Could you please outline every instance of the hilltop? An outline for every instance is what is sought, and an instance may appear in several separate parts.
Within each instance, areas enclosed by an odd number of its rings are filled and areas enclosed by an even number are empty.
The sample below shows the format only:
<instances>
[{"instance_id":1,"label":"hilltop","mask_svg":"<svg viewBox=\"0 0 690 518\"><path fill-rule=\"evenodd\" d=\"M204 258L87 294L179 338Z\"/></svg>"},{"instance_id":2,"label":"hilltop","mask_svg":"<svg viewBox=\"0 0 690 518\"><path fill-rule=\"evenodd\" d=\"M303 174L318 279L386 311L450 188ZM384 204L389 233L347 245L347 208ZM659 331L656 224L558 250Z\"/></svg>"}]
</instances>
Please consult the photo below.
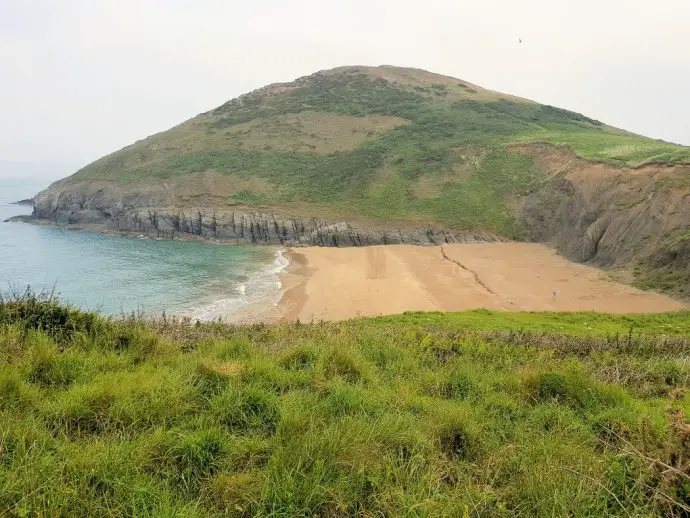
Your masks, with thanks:
<instances>
[{"instance_id":1,"label":"hilltop","mask_svg":"<svg viewBox=\"0 0 690 518\"><path fill-rule=\"evenodd\" d=\"M142 232L161 237L188 235L236 241L343 246L401 242L412 243L467 242L509 239L548 241L569 258L607 267L624 266L634 270L636 283L685 295L690 284L690 149L633 134L573 112L481 88L466 81L415 69L384 67L343 67L262 88L100 159L36 196L34 218L74 226L95 225L113 230Z\"/></svg>"}]
</instances>

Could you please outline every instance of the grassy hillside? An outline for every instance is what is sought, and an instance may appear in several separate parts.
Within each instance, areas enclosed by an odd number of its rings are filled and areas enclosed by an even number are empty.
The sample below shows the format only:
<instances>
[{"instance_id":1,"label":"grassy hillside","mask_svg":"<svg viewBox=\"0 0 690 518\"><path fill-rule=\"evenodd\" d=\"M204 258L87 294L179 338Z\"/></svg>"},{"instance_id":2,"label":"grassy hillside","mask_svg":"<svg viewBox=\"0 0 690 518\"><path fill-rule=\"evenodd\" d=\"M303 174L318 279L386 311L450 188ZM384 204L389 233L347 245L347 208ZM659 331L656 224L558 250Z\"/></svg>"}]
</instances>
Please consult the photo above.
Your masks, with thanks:
<instances>
[{"instance_id":1,"label":"grassy hillside","mask_svg":"<svg viewBox=\"0 0 690 518\"><path fill-rule=\"evenodd\" d=\"M347 67L314 74L291 83L272 85L233 100L161 134L155 135L99 160L76 173L69 181L110 179L124 185L181 182L180 178L199 173L218 173L231 179L230 183L217 181L209 191L227 204L282 208L347 218L441 224L454 229L484 229L515 238L519 233L512 204L517 197L537 189L545 175L529 157L509 151L507 143L537 141L568 145L580 156L617 165L637 165L650 162L690 163L690 149L619 131L579 114L490 91L465 82L419 70L390 67Z\"/></svg>"},{"instance_id":2,"label":"grassy hillside","mask_svg":"<svg viewBox=\"0 0 690 518\"><path fill-rule=\"evenodd\" d=\"M688 442L690 314L625 317L589 314L498 314L482 311L454 314L415 314L330 324L257 326L189 325L173 322L112 321L65 308L51 300L30 298L0 302L0 515L30 515L299 516L623 516L682 515L690 509Z\"/></svg>"}]
</instances>

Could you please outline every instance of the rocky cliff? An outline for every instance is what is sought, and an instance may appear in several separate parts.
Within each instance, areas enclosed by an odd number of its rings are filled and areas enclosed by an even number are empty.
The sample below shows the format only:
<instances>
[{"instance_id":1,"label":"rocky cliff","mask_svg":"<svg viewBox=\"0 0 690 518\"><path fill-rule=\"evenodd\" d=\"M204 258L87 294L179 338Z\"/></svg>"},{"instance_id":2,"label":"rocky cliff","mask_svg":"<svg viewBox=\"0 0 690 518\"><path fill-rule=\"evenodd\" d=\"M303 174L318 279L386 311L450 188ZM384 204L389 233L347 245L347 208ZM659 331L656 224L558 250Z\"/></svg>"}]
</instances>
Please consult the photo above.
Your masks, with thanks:
<instances>
[{"instance_id":1,"label":"rocky cliff","mask_svg":"<svg viewBox=\"0 0 690 518\"><path fill-rule=\"evenodd\" d=\"M614 167L577 158L568 147L544 144L514 145L513 150L533 156L548 175L543 185L538 191L522 200L519 219L531 239L550 243L571 260L606 267L633 266L639 286L657 288L683 296L690 296L690 165L650 164L635 168Z\"/></svg>"},{"instance_id":2,"label":"rocky cliff","mask_svg":"<svg viewBox=\"0 0 690 518\"><path fill-rule=\"evenodd\" d=\"M14 219L29 222L46 222L68 227L143 234L152 237L168 239L192 237L242 243L299 246L363 246L379 244L412 244L423 245L447 243L471 243L500 241L505 239L489 232L454 231L437 225L384 225L359 221L331 221L313 217L290 216L279 211L262 210L245 206L212 206L213 197L197 206L170 198L170 191L164 187L122 188L108 182L84 182L75 184L67 182L55 185L37 195L34 201L34 213L30 216L20 216Z\"/></svg>"}]
</instances>

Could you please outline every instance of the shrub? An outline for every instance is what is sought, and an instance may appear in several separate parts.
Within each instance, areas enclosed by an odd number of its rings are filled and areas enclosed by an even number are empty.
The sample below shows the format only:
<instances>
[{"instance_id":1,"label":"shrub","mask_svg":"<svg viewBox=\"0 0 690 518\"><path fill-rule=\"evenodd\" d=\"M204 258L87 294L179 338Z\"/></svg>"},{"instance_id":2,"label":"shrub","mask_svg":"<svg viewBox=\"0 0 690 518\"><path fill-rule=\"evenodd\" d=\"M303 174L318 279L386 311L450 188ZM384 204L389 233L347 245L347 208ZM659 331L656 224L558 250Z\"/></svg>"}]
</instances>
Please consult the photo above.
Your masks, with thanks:
<instances>
[{"instance_id":1,"label":"shrub","mask_svg":"<svg viewBox=\"0 0 690 518\"><path fill-rule=\"evenodd\" d=\"M143 324L133 323L125 324L120 322L115 328L113 333L114 341L113 345L115 350L122 352L127 352L133 355L135 362L140 362L158 352L161 341L159 335L147 328Z\"/></svg>"},{"instance_id":2,"label":"shrub","mask_svg":"<svg viewBox=\"0 0 690 518\"><path fill-rule=\"evenodd\" d=\"M472 375L461 365L456 367L447 374L441 382L440 393L441 396L448 399L466 399L477 387Z\"/></svg>"},{"instance_id":3,"label":"shrub","mask_svg":"<svg viewBox=\"0 0 690 518\"><path fill-rule=\"evenodd\" d=\"M270 434L274 433L280 418L280 414L275 396L259 388L250 386L243 389L232 387L212 399L210 403L211 411L219 423L235 431L244 432L257 432Z\"/></svg>"},{"instance_id":4,"label":"shrub","mask_svg":"<svg viewBox=\"0 0 690 518\"><path fill-rule=\"evenodd\" d=\"M243 472L234 474L219 474L210 479L206 497L212 506L228 516L245 517L255 516L260 502L264 482L260 472Z\"/></svg>"},{"instance_id":5,"label":"shrub","mask_svg":"<svg viewBox=\"0 0 690 518\"><path fill-rule=\"evenodd\" d=\"M451 340L445 337L432 334L427 334L420 340L419 345L424 354L433 359L440 364L444 364L458 354L458 345Z\"/></svg>"},{"instance_id":6,"label":"shrub","mask_svg":"<svg viewBox=\"0 0 690 518\"><path fill-rule=\"evenodd\" d=\"M216 473L220 470L226 452L223 435L220 431L214 428L207 428L203 430L193 431L173 430L165 434L158 434L148 446L147 455L149 468L156 474L169 480L182 488L196 490L207 477Z\"/></svg>"},{"instance_id":7,"label":"shrub","mask_svg":"<svg viewBox=\"0 0 690 518\"><path fill-rule=\"evenodd\" d=\"M459 420L455 420L444 425L437 431L437 435L441 452L448 458L452 460L473 460L481 453L481 446L478 438L469 430L468 426Z\"/></svg>"},{"instance_id":8,"label":"shrub","mask_svg":"<svg viewBox=\"0 0 690 518\"><path fill-rule=\"evenodd\" d=\"M267 437L252 435L233 435L230 439L227 445L227 459L224 465L226 469L233 472L250 471L265 468L271 457L273 443L271 437Z\"/></svg>"},{"instance_id":9,"label":"shrub","mask_svg":"<svg viewBox=\"0 0 690 518\"><path fill-rule=\"evenodd\" d=\"M326 415L330 417L337 417L351 414L373 412L372 406L369 402L365 391L358 387L354 387L336 379L329 385L322 403L322 407Z\"/></svg>"},{"instance_id":10,"label":"shrub","mask_svg":"<svg viewBox=\"0 0 690 518\"><path fill-rule=\"evenodd\" d=\"M316 366L317 360L319 356L319 352L316 347L308 345L300 345L296 347L286 350L282 355L280 362L283 367L290 370L296 370L300 371L312 369Z\"/></svg>"},{"instance_id":11,"label":"shrub","mask_svg":"<svg viewBox=\"0 0 690 518\"><path fill-rule=\"evenodd\" d=\"M628 423L621 419L622 416L616 412L605 412L594 417L591 421L591 427L596 436L601 440L601 446L618 448L624 441L630 439L631 429Z\"/></svg>"},{"instance_id":12,"label":"shrub","mask_svg":"<svg viewBox=\"0 0 690 518\"><path fill-rule=\"evenodd\" d=\"M199 400L199 394L194 382L194 377L187 372L169 368L164 366L147 366L149 367L133 372L114 373L101 378L101 383L107 390L111 390L115 397L109 412L111 418L124 433L133 434L160 426L171 426L198 412L205 402Z\"/></svg>"},{"instance_id":13,"label":"shrub","mask_svg":"<svg viewBox=\"0 0 690 518\"><path fill-rule=\"evenodd\" d=\"M571 384L565 375L560 373L545 373L539 377L538 384L538 398L543 401L551 400L562 401L569 397L571 390Z\"/></svg>"},{"instance_id":14,"label":"shrub","mask_svg":"<svg viewBox=\"0 0 690 518\"><path fill-rule=\"evenodd\" d=\"M336 347L332 347L324 353L322 360L322 370L327 378L339 376L351 383L355 383L361 380L365 379L366 367L364 360L356 353L350 349Z\"/></svg>"},{"instance_id":15,"label":"shrub","mask_svg":"<svg viewBox=\"0 0 690 518\"><path fill-rule=\"evenodd\" d=\"M96 313L79 311L59 302L56 296L47 292L35 293L28 287L24 292L5 294L0 293L0 325L11 323L18 324L26 331L33 330L42 331L60 343L67 343L78 332L90 334L100 326L100 318Z\"/></svg>"},{"instance_id":16,"label":"shrub","mask_svg":"<svg viewBox=\"0 0 690 518\"><path fill-rule=\"evenodd\" d=\"M644 480L643 469L638 459L625 456L616 456L607 469L605 475L607 486L612 491L608 503L610 508L615 508L620 506L619 502L626 502L626 507L631 508L638 506L642 507L644 500L648 497L644 494L647 489L639 483Z\"/></svg>"},{"instance_id":17,"label":"shrub","mask_svg":"<svg viewBox=\"0 0 690 518\"><path fill-rule=\"evenodd\" d=\"M0 410L20 411L33 405L38 397L38 393L30 389L26 384L18 372L0 367Z\"/></svg>"},{"instance_id":18,"label":"shrub","mask_svg":"<svg viewBox=\"0 0 690 518\"><path fill-rule=\"evenodd\" d=\"M247 337L245 336L234 336L228 339L218 342L215 347L214 353L217 358L222 361L225 361L233 359L248 359L252 353L252 347Z\"/></svg>"},{"instance_id":19,"label":"shrub","mask_svg":"<svg viewBox=\"0 0 690 518\"><path fill-rule=\"evenodd\" d=\"M71 437L78 437L88 435L97 435L114 431L118 429L118 423L110 413L115 400L115 394L110 388L99 386L76 386L63 394L60 398L48 405L44 411L44 415L48 428L56 435L65 434Z\"/></svg>"},{"instance_id":20,"label":"shrub","mask_svg":"<svg viewBox=\"0 0 690 518\"><path fill-rule=\"evenodd\" d=\"M228 386L231 375L227 370L220 369L210 362L201 360L197 364L195 371L195 384L200 392L205 397L211 397L224 391Z\"/></svg>"},{"instance_id":21,"label":"shrub","mask_svg":"<svg viewBox=\"0 0 690 518\"><path fill-rule=\"evenodd\" d=\"M30 331L25 343L29 346L28 371L27 378L32 383L47 387L51 386L64 388L74 382L79 376L83 369L83 358L69 351L60 352L55 344L49 337L38 331Z\"/></svg>"},{"instance_id":22,"label":"shrub","mask_svg":"<svg viewBox=\"0 0 690 518\"><path fill-rule=\"evenodd\" d=\"M580 375L572 374L567 375L556 372L548 372L539 376L536 396L539 401L546 402L553 401L566 404L572 407L583 411L592 412L621 401L623 397L621 391L592 381Z\"/></svg>"},{"instance_id":23,"label":"shrub","mask_svg":"<svg viewBox=\"0 0 690 518\"><path fill-rule=\"evenodd\" d=\"M4 324L0 324L0 344L3 344L0 348L0 363L13 363L19 361L23 355L25 350L25 346L23 333L23 329L15 323L11 324L6 323Z\"/></svg>"},{"instance_id":24,"label":"shrub","mask_svg":"<svg viewBox=\"0 0 690 518\"><path fill-rule=\"evenodd\" d=\"M313 373L308 370L287 370L281 367L279 362L268 358L260 358L254 360L243 369L239 375L239 377L243 383L263 388L276 394L283 394L291 390L297 390L305 387L309 385L313 377Z\"/></svg>"}]
</instances>

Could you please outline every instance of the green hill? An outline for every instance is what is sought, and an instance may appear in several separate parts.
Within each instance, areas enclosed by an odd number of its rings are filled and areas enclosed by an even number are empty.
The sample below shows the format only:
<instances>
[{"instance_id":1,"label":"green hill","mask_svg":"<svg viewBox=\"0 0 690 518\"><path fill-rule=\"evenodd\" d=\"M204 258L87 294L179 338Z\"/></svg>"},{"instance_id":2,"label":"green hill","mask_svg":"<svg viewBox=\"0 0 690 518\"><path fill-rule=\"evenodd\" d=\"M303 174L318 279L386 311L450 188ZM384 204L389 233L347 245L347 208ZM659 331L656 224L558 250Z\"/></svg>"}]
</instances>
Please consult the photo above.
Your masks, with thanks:
<instances>
[{"instance_id":1,"label":"green hill","mask_svg":"<svg viewBox=\"0 0 690 518\"><path fill-rule=\"evenodd\" d=\"M481 311L453 314L413 314L336 323L239 326L106 319L33 297L0 301L0 514L10 516L551 516L682 516L690 506L688 444L690 315L684 314L621 317L598 314L512 314Z\"/></svg>"},{"instance_id":2,"label":"green hill","mask_svg":"<svg viewBox=\"0 0 690 518\"><path fill-rule=\"evenodd\" d=\"M611 127L580 114L487 90L464 81L419 70L385 66L339 68L259 89L94 162L36 197L35 217L61 224L83 225L96 224L123 231L148 232L165 238L184 233L217 239L272 243L336 245L504 238L541 240L552 243L571 259L607 266L638 266L640 281L657 286L667 285L670 278L687 277L686 258L657 265L652 258L687 248L685 237L690 217L690 148L654 140Z\"/></svg>"},{"instance_id":3,"label":"green hill","mask_svg":"<svg viewBox=\"0 0 690 518\"><path fill-rule=\"evenodd\" d=\"M543 177L530 158L511 152L505 145L526 140L568 144L580 156L619 165L638 165L645 162L690 163L690 150L613 129L579 114L493 92L450 78L412 69L352 67L323 72L286 84L273 85L243 96L172 129L139 142L81 169L72 179L107 180L147 183L210 171L237 178L240 189L231 188L226 202L275 207L307 203L321 206L336 216L355 214L377 220L406 220L439 222L452 228L480 228L515 237L519 231L505 199L536 190Z\"/></svg>"}]
</instances>

